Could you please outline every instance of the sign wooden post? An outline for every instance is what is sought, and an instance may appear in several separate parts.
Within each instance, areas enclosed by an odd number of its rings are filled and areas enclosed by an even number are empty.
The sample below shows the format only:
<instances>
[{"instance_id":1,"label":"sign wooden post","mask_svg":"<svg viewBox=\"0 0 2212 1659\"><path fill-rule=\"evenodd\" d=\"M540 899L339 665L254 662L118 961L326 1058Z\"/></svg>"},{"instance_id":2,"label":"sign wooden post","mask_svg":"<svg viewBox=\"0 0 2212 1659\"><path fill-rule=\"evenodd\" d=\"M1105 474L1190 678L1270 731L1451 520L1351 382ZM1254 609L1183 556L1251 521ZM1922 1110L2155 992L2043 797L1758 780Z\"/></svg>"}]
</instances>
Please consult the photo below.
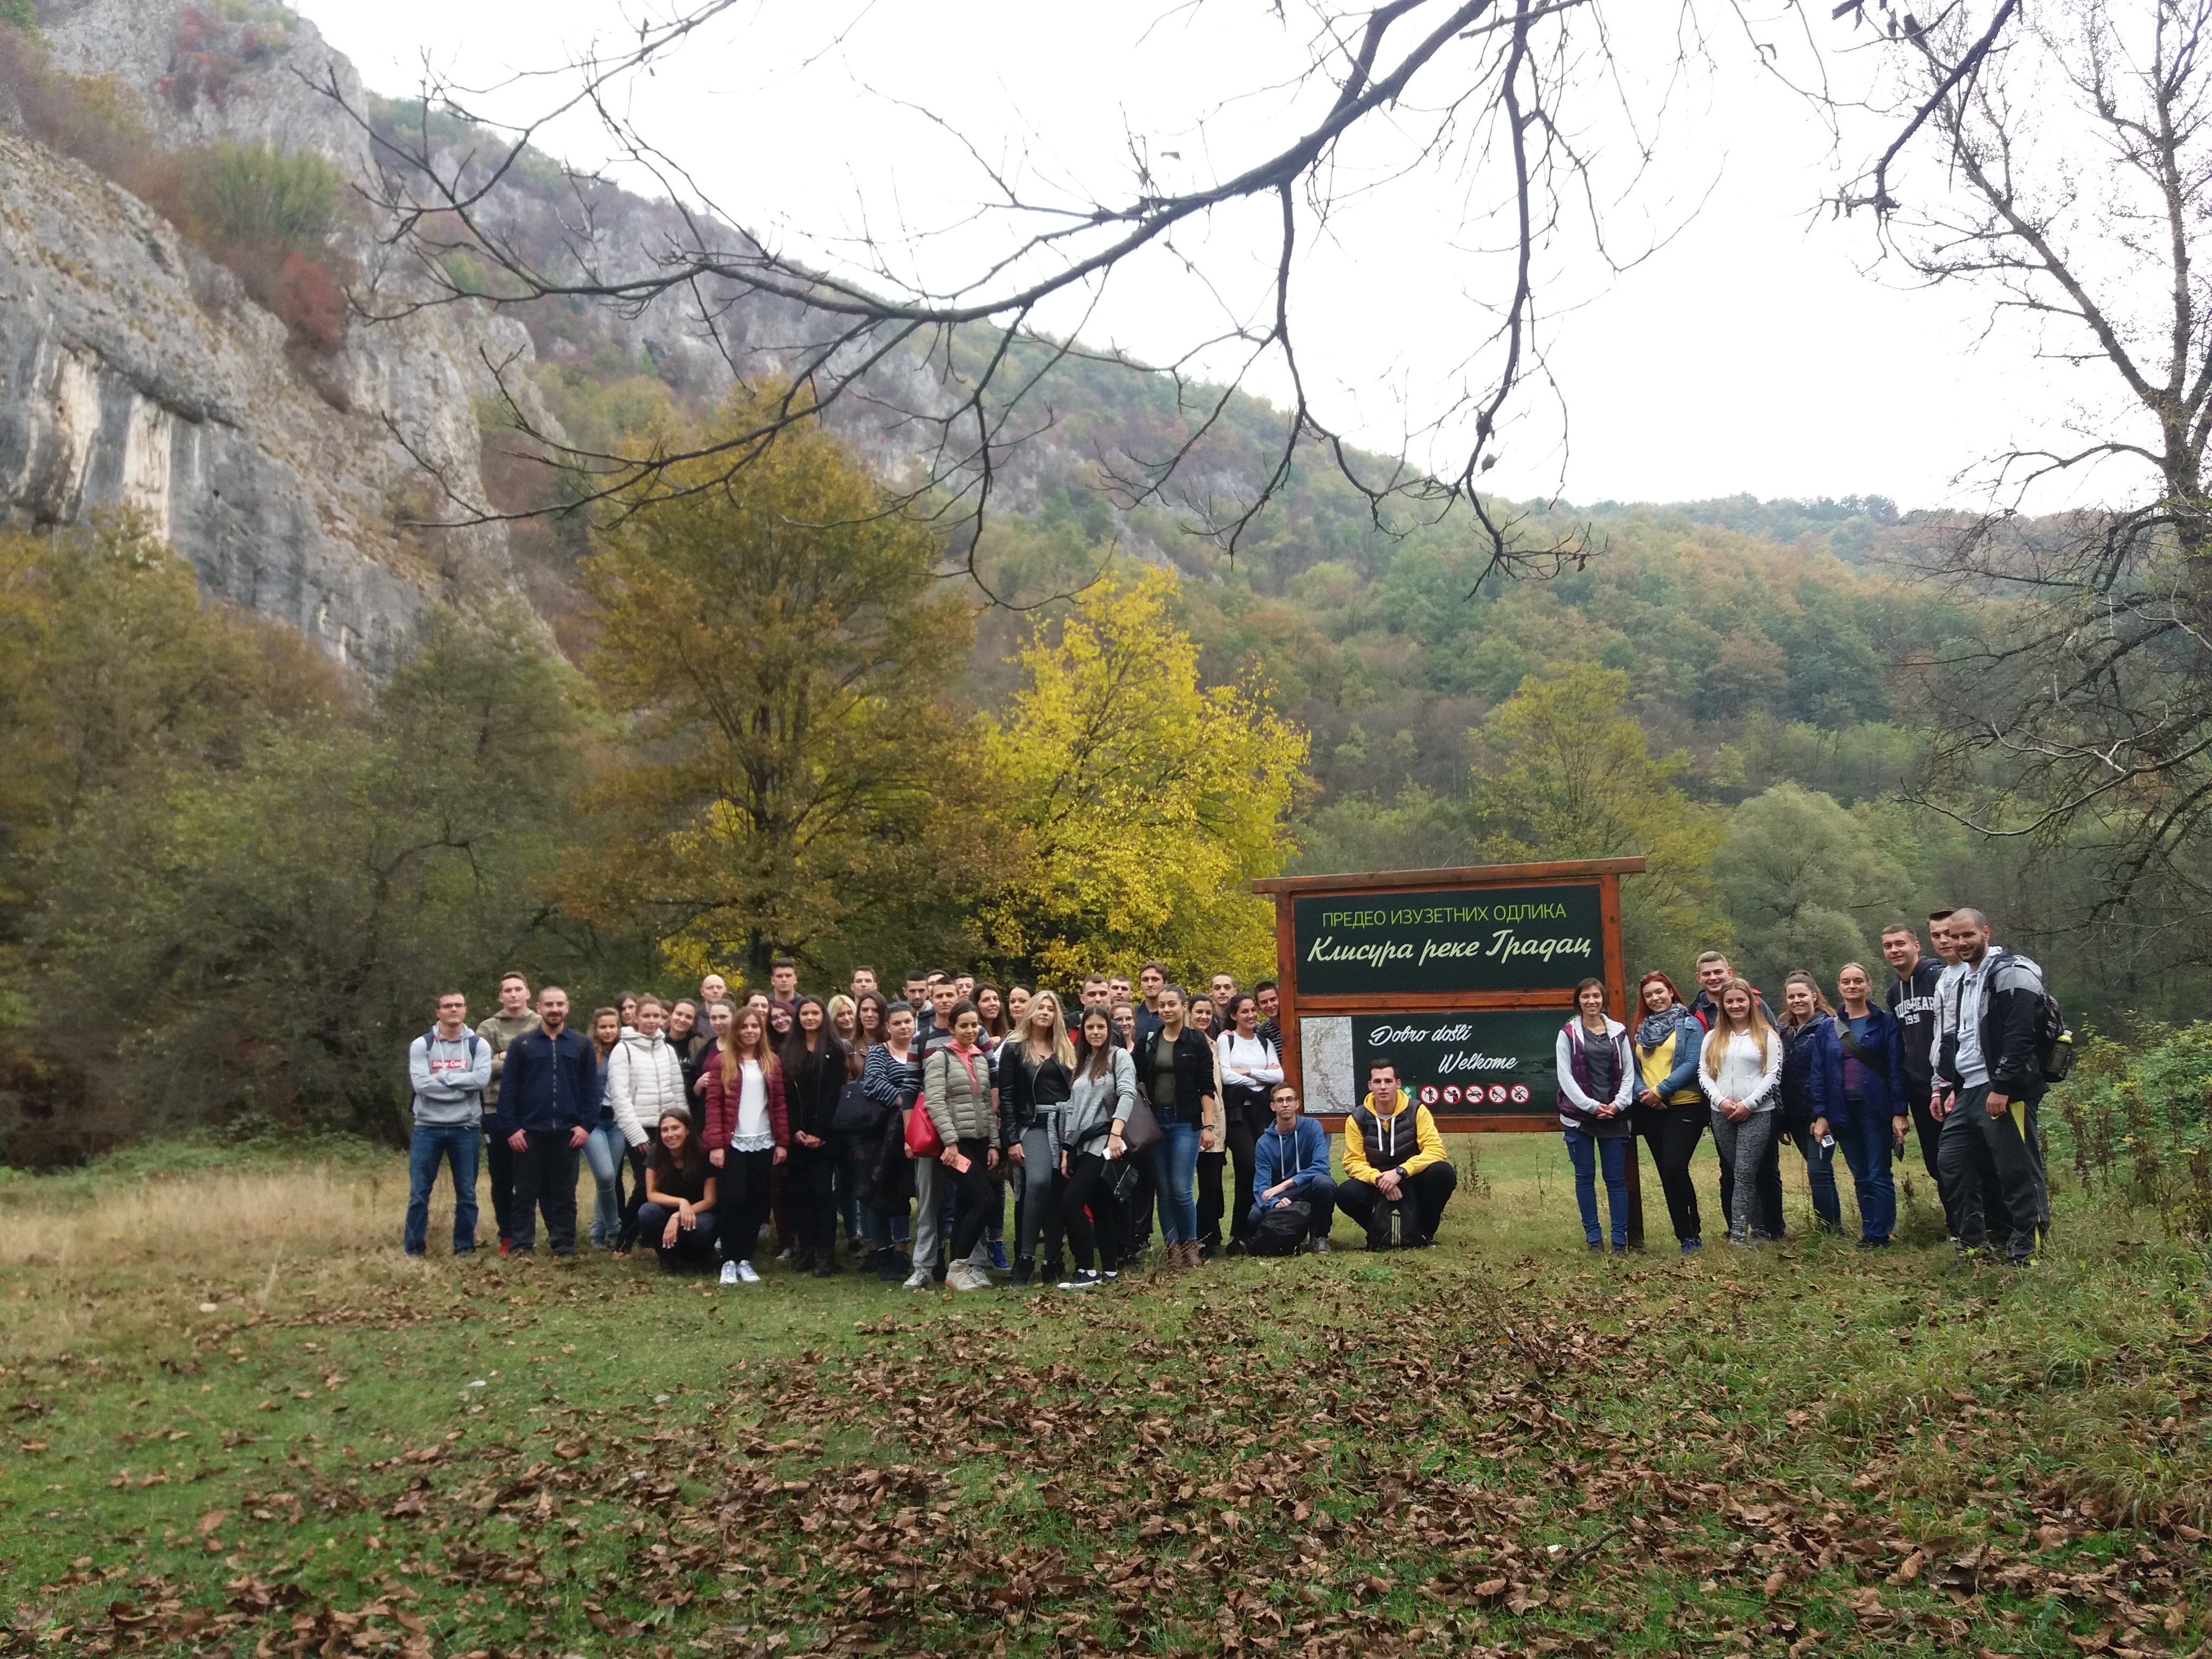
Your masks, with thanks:
<instances>
[{"instance_id":1,"label":"sign wooden post","mask_svg":"<svg viewBox=\"0 0 2212 1659\"><path fill-rule=\"evenodd\" d=\"M1310 1111L1336 1128L1363 1092L1368 1056L1387 1053L1418 1101L1430 1108L1441 1133L1557 1131L1554 1039L1572 1011L1572 987L1588 976L1605 981L1612 1015L1633 1027L1636 1012L1627 1006L1620 934L1620 878L1644 871L1644 860L1635 858L1261 879L1252 888L1274 896L1284 1066ZM1638 1160L1632 1140L1626 1165L1632 1242L1643 1241Z\"/></svg>"}]
</instances>

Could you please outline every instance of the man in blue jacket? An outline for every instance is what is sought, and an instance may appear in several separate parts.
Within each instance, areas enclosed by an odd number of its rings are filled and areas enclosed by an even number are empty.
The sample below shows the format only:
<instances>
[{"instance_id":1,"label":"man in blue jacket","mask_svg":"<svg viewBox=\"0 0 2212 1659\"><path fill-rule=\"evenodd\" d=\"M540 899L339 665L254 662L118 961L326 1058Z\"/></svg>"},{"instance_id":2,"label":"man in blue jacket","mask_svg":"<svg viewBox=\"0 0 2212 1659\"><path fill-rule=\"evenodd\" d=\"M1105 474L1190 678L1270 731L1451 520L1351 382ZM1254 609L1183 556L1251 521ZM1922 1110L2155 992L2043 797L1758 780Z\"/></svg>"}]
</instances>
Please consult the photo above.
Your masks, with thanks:
<instances>
[{"instance_id":1,"label":"man in blue jacket","mask_svg":"<svg viewBox=\"0 0 2212 1659\"><path fill-rule=\"evenodd\" d=\"M1328 1140L1319 1122L1304 1117L1297 1088L1286 1082L1275 1085L1269 1096L1273 1125L1256 1136L1252 1218L1256 1224L1263 1212L1303 1201L1310 1210L1306 1247L1315 1253L1328 1253L1336 1202L1336 1187L1331 1176Z\"/></svg>"},{"instance_id":2,"label":"man in blue jacket","mask_svg":"<svg viewBox=\"0 0 2212 1659\"><path fill-rule=\"evenodd\" d=\"M534 1252L536 1215L542 1207L551 1250L558 1258L574 1255L579 1155L598 1116L596 1054L588 1036L566 1027L569 1000L561 988L547 986L538 996L539 1027L514 1038L505 1053L495 1127L514 1153L514 1200L511 1254L525 1256Z\"/></svg>"}]
</instances>

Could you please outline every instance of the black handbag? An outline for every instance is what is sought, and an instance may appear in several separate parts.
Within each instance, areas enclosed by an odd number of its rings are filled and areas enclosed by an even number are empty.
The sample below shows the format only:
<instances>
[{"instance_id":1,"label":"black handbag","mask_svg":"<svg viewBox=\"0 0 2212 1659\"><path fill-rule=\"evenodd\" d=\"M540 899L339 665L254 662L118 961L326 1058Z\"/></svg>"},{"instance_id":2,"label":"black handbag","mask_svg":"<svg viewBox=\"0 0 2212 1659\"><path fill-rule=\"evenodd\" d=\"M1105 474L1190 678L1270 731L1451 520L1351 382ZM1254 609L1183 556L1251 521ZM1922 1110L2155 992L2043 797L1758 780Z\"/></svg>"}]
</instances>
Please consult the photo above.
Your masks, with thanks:
<instances>
[{"instance_id":1,"label":"black handbag","mask_svg":"<svg viewBox=\"0 0 2212 1659\"><path fill-rule=\"evenodd\" d=\"M871 1139L881 1132L886 1115L885 1109L866 1094L862 1081L852 1079L843 1085L832 1117L832 1133L860 1139Z\"/></svg>"},{"instance_id":2,"label":"black handbag","mask_svg":"<svg viewBox=\"0 0 2212 1659\"><path fill-rule=\"evenodd\" d=\"M1126 1206L1133 1196L1140 1179L1140 1175L1132 1158L1126 1156L1107 1161L1101 1184L1103 1189L1116 1205Z\"/></svg>"}]
</instances>

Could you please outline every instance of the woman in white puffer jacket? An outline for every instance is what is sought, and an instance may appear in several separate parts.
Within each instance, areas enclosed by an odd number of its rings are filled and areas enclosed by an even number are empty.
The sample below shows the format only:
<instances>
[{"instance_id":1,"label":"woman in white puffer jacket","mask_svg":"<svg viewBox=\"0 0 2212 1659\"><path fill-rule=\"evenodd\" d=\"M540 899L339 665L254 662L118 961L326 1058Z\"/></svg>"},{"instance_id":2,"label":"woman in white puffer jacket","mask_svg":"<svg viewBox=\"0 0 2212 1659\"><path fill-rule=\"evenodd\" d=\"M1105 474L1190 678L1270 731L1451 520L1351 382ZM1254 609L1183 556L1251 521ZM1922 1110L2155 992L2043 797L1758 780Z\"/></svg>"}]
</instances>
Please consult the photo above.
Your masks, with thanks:
<instances>
[{"instance_id":1,"label":"woman in white puffer jacket","mask_svg":"<svg viewBox=\"0 0 2212 1659\"><path fill-rule=\"evenodd\" d=\"M1758 1212L1757 1180L1759 1165L1774 1135L1784 1042L1768 1021L1755 992L1747 981L1736 976L1721 990L1719 1014L1703 1046L1697 1080L1711 1106L1716 1151L1733 1170L1732 1204L1728 1220L1730 1243L1747 1246L1753 1242L1753 1218Z\"/></svg>"},{"instance_id":2,"label":"woman in white puffer jacket","mask_svg":"<svg viewBox=\"0 0 2212 1659\"><path fill-rule=\"evenodd\" d=\"M645 1165L652 1133L663 1114L673 1107L688 1110L681 1054L665 1036L665 1009L658 999L648 994L639 1000L636 1030L626 1032L608 1056L605 1098L629 1155L632 1172L631 1192L625 1200L621 1194L621 1170L612 1159L604 1175L594 1159L593 1172L605 1192L611 1186L620 1212L617 1253L627 1254L635 1239L636 1211L645 1189Z\"/></svg>"}]
</instances>

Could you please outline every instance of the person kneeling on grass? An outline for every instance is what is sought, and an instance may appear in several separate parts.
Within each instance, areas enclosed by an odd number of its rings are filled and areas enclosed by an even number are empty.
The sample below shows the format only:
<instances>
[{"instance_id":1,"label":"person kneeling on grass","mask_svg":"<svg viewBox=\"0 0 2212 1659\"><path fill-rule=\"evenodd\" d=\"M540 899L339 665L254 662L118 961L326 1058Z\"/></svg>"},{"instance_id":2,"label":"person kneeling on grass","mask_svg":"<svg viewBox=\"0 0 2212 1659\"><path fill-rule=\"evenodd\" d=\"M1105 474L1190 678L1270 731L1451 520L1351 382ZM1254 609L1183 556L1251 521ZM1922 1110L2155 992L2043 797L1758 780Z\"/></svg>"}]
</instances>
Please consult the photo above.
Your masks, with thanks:
<instances>
[{"instance_id":1,"label":"person kneeling on grass","mask_svg":"<svg viewBox=\"0 0 2212 1659\"><path fill-rule=\"evenodd\" d=\"M636 1212L639 1235L654 1246L662 1272L711 1270L714 1263L716 1173L694 1130L689 1109L673 1104L664 1109L658 1120L657 1139L646 1164L646 1197Z\"/></svg>"},{"instance_id":2,"label":"person kneeling on grass","mask_svg":"<svg viewBox=\"0 0 2212 1659\"><path fill-rule=\"evenodd\" d=\"M1272 1085L1269 1099L1273 1124L1255 1137L1251 1219L1255 1228L1254 1253L1290 1255L1304 1246L1316 1253L1328 1253L1339 1190L1330 1174L1328 1139L1319 1123L1303 1115L1297 1089L1285 1081ZM1294 1231L1288 1223L1304 1212L1303 1230Z\"/></svg>"},{"instance_id":3,"label":"person kneeling on grass","mask_svg":"<svg viewBox=\"0 0 2212 1659\"><path fill-rule=\"evenodd\" d=\"M1379 1057L1370 1063L1368 1095L1346 1117L1345 1133L1345 1180L1337 1188L1337 1204L1366 1230L1370 1250L1389 1247L1389 1212L1395 1206L1401 1215L1400 1243L1416 1248L1431 1243L1442 1214L1456 1186L1456 1172L1445 1158L1442 1139L1427 1108L1416 1105L1410 1091L1401 1087L1394 1061Z\"/></svg>"}]
</instances>

